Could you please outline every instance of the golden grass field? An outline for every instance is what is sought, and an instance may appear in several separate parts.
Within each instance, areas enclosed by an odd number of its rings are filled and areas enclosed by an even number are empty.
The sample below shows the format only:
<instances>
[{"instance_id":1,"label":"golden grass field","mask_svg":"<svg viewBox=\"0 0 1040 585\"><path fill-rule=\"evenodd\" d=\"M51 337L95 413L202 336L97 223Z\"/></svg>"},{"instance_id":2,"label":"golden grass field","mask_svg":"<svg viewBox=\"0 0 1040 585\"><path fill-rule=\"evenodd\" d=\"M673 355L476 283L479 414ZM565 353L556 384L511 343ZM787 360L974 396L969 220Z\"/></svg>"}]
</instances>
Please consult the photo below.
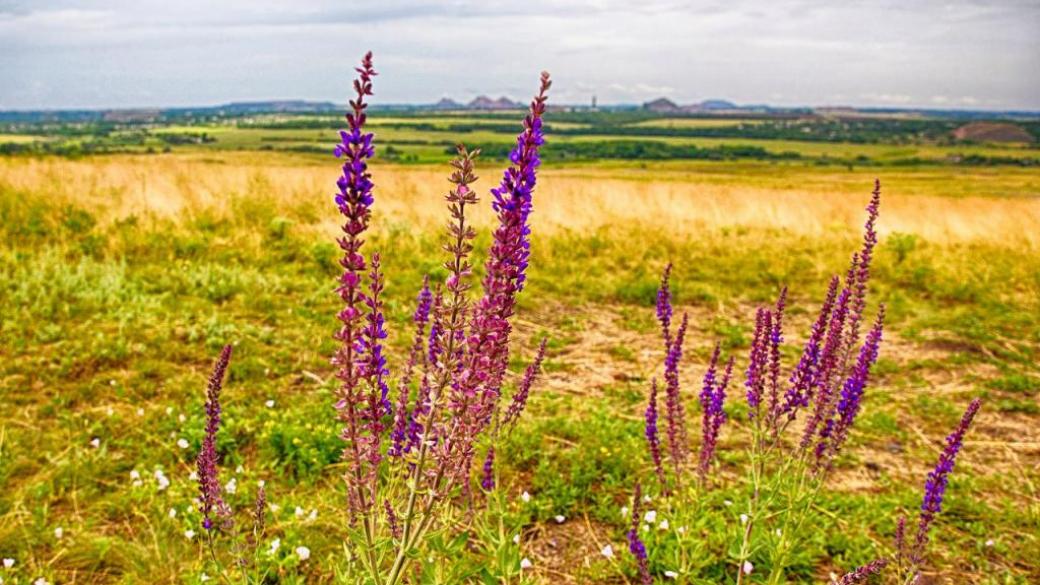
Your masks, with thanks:
<instances>
[{"instance_id":1,"label":"golden grass field","mask_svg":"<svg viewBox=\"0 0 1040 585\"><path fill-rule=\"evenodd\" d=\"M538 232L565 230L580 233L616 225L643 226L682 238L722 228L777 229L805 235L848 231L860 222L863 197L874 179L871 171L820 170L746 163L735 171L718 164L668 163L647 168L594 165L544 169L535 221ZM114 155L83 160L14 158L0 160L0 175L8 186L31 192L48 191L51 196L95 209L102 220L152 214L173 218L193 209L228 210L236 198L273 197L289 208L322 206L328 200L330 164L324 158L258 153L222 153L218 157L202 154L177 154L157 156ZM886 216L880 232L912 234L937 243L982 242L1031 249L1040 247L1040 181L1036 173L1013 169L884 171L883 182ZM441 224L444 209L436 204L447 186L444 167L384 165L372 169L378 183L381 221L427 227ZM497 171L487 167L482 174L482 187L487 190L497 178ZM328 215L313 209L315 221L329 223ZM481 206L477 220L486 223L491 215Z\"/></svg>"}]
</instances>

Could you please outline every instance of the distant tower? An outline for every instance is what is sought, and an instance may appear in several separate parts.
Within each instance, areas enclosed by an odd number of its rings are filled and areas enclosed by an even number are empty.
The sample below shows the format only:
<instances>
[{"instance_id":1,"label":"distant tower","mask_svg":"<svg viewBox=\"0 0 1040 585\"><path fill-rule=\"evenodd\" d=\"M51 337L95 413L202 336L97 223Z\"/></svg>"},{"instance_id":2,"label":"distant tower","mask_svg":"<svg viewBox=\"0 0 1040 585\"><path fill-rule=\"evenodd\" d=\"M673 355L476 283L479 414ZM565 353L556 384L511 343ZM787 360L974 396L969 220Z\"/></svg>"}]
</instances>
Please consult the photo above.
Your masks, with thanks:
<instances>
[{"instance_id":1,"label":"distant tower","mask_svg":"<svg viewBox=\"0 0 1040 585\"><path fill-rule=\"evenodd\" d=\"M596 95L592 95L591 102L591 109L595 110L597 107L597 99Z\"/></svg>"}]
</instances>

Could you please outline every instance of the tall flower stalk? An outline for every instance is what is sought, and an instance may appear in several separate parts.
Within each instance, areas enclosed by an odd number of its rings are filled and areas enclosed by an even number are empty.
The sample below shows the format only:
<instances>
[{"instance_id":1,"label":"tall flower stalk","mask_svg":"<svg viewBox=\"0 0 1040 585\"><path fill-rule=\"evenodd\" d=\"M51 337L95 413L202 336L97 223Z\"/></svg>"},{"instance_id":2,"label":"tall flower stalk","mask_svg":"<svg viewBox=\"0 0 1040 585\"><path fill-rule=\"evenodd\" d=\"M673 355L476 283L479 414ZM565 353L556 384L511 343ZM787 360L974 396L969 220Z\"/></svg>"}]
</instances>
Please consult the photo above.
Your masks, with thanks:
<instances>
[{"instance_id":1,"label":"tall flower stalk","mask_svg":"<svg viewBox=\"0 0 1040 585\"><path fill-rule=\"evenodd\" d=\"M484 490L494 489L495 442L501 431L511 429L525 406L545 353L545 341L506 408L501 401L510 355L511 323L518 295L524 287L530 255L530 217L543 141L543 118L550 80L544 73L499 186L491 190L491 205L497 217L478 301L470 301L474 231L467 218L469 208L477 204L474 167L479 151L470 152L460 145L449 179L451 187L446 198L451 219L445 244L447 278L438 284L425 279L412 320L414 329L408 355L395 379L391 375L384 345L386 334L383 303L384 279L378 252L365 259L362 249L374 202L374 185L367 165L374 154L373 135L365 131L367 100L372 94L373 65L368 53L358 69L346 125L334 154L344 159L335 202L344 220L340 239L342 273L337 291L343 304L336 338L341 344L333 359L339 381L336 406L343 428L348 510L358 538L352 548L368 581L393 585L401 580L411 555L436 526L444 506L458 493L472 493L473 464L478 444L488 443L484 461L477 474ZM394 397L390 397L391 380L396 379Z\"/></svg>"},{"instance_id":2,"label":"tall flower stalk","mask_svg":"<svg viewBox=\"0 0 1040 585\"><path fill-rule=\"evenodd\" d=\"M981 399L975 398L969 405L956 428L946 438L944 448L934 468L927 476L915 537L912 544L907 543L905 537L905 518L899 518L896 542L896 558L898 567L905 579L905 584L913 583L919 576L932 525L942 509L942 504L948 484L949 475L953 470L958 455L963 445L964 438L981 406Z\"/></svg>"},{"instance_id":3,"label":"tall flower stalk","mask_svg":"<svg viewBox=\"0 0 1040 585\"><path fill-rule=\"evenodd\" d=\"M752 550L763 544L770 562L768 583L783 583L785 568L799 534L859 414L881 346L885 310L882 304L865 338L859 332L866 316L871 268L878 239L876 229L880 203L880 183L875 183L867 209L862 246L852 257L844 279L833 276L797 362L786 373L783 365L788 289L782 286L774 304L756 309L752 338L743 381L750 434L746 507L736 534L735 579L739 585L747 578ZM676 486L681 486L686 452L690 449L682 421L684 404L678 373L688 321L685 314L679 326L673 330L674 311L670 283L673 268L669 263L662 276L656 307L664 347L665 413L671 469ZM697 466L698 486L706 488L710 463L715 454L719 432L726 419L724 403L734 360L730 359L720 382L719 376L720 349L716 345L703 380L700 398L702 432ZM656 430L656 384L646 414L646 439L655 470L660 470L661 447ZM794 441L787 440L785 431L799 418L804 419L804 427ZM851 582L882 566L880 562L849 576ZM692 497L686 490L671 490L671 499ZM659 478L663 494L669 494L669 482Z\"/></svg>"}]
</instances>

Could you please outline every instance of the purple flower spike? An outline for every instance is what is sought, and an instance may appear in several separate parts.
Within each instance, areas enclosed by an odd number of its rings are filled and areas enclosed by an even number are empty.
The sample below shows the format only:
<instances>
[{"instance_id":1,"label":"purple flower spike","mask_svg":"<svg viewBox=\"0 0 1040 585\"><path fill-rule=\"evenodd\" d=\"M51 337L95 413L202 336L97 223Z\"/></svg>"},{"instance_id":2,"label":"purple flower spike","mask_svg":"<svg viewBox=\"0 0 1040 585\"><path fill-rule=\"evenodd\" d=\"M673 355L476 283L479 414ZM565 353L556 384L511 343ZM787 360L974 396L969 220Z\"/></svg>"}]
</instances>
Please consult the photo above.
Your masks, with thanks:
<instances>
[{"instance_id":1,"label":"purple flower spike","mask_svg":"<svg viewBox=\"0 0 1040 585\"><path fill-rule=\"evenodd\" d=\"M964 437L981 406L981 400L977 398L971 402L957 427L946 439L946 445L935 467L929 474L926 482L915 542L909 558L915 569L919 566L923 559L924 551L929 539L928 534L931 525L941 510L949 475L952 471L958 454L962 446Z\"/></svg>"},{"instance_id":2,"label":"purple flower spike","mask_svg":"<svg viewBox=\"0 0 1040 585\"><path fill-rule=\"evenodd\" d=\"M720 429L728 418L723 408L728 384L731 377L734 360L730 358L721 382L717 378L717 367L721 349L717 343L708 370L705 375L700 400L702 411L702 438L699 456L698 472L702 482L706 479L709 466L714 455Z\"/></svg>"},{"instance_id":3,"label":"purple flower spike","mask_svg":"<svg viewBox=\"0 0 1040 585\"><path fill-rule=\"evenodd\" d=\"M214 529L214 516L223 519L225 523L230 522L230 510L221 495L221 488L218 476L218 458L216 450L216 435L219 429L221 417L220 395L224 378L232 352L232 345L225 345L216 363L208 384L205 408L207 418L203 443L196 462L200 497L200 510L204 517L203 525L206 530Z\"/></svg>"},{"instance_id":4,"label":"purple flower spike","mask_svg":"<svg viewBox=\"0 0 1040 585\"><path fill-rule=\"evenodd\" d=\"M663 491L667 492L667 485L662 463L662 459L658 426L658 418L657 399L658 387L656 377L652 382L650 395L644 417L645 421L645 435L658 479L662 487Z\"/></svg>"},{"instance_id":5,"label":"purple flower spike","mask_svg":"<svg viewBox=\"0 0 1040 585\"><path fill-rule=\"evenodd\" d=\"M533 382L535 381L539 372L546 353L547 343L548 339L544 337L540 344L538 352L535 358L526 368L525 373L508 409L503 419L503 425L514 424L525 408Z\"/></svg>"},{"instance_id":6,"label":"purple flower spike","mask_svg":"<svg viewBox=\"0 0 1040 585\"><path fill-rule=\"evenodd\" d=\"M686 428L686 416L680 389L679 366L682 358L684 339L688 326L688 316L685 312L666 356L664 373L665 383L665 396L668 445L677 480L687 459L688 449L688 436Z\"/></svg>"},{"instance_id":7,"label":"purple flower spike","mask_svg":"<svg viewBox=\"0 0 1040 585\"><path fill-rule=\"evenodd\" d=\"M635 557L640 575L641 585L652 585L653 581L649 571L647 552L644 544L640 539L638 530L641 517L641 486L637 483L635 489L630 528L626 535L628 541L630 553Z\"/></svg>"},{"instance_id":8,"label":"purple flower spike","mask_svg":"<svg viewBox=\"0 0 1040 585\"><path fill-rule=\"evenodd\" d=\"M857 585L866 583L870 576L879 574L889 562L884 559L877 559L846 574L836 581L836 585Z\"/></svg>"},{"instance_id":9,"label":"purple flower spike","mask_svg":"<svg viewBox=\"0 0 1040 585\"><path fill-rule=\"evenodd\" d=\"M334 155L344 159L341 176L337 181L338 192L333 199L344 220L342 227L343 235L337 241L343 253L340 263L344 270L336 290L344 305L338 316L341 326L334 337L341 343L332 360L341 384L336 392L338 416L344 426L340 435L347 444L342 457L348 464L348 502L352 520L376 504L364 496L368 484L375 481L376 473L371 464L379 459L379 437L370 433L380 425L379 419L387 406L381 388L377 388L375 398L361 386L364 378L383 380L382 350L378 342L382 328L382 315L365 293L362 282L366 265L361 249L363 242L362 234L368 228L373 201L373 185L367 164L374 154L372 134L363 132L368 104L364 100L372 94L372 79L375 75L370 51L363 57L354 85L355 97L349 101L350 111L346 116L348 130L339 132L342 140L335 148ZM363 324L363 309L366 305L370 308L367 326Z\"/></svg>"},{"instance_id":10,"label":"purple flower spike","mask_svg":"<svg viewBox=\"0 0 1040 585\"><path fill-rule=\"evenodd\" d=\"M830 419L821 434L821 445L817 450L817 465L829 465L844 443L860 409L862 399L872 365L876 362L881 341L885 311L883 304L880 308L874 325L861 349L855 368L845 381L835 411L836 419Z\"/></svg>"},{"instance_id":11,"label":"purple flower spike","mask_svg":"<svg viewBox=\"0 0 1040 585\"><path fill-rule=\"evenodd\" d=\"M493 446L488 448L486 457L483 466L481 485L485 491L490 491L495 488L494 469L494 463L495 451Z\"/></svg>"},{"instance_id":12,"label":"purple flower spike","mask_svg":"<svg viewBox=\"0 0 1040 585\"><path fill-rule=\"evenodd\" d=\"M670 323L673 313L673 309L671 301L670 280L670 274L673 266L670 262L665 268L662 274L660 285L657 295L657 306L656 304L657 317L661 325L662 336L664 343L666 353L671 345Z\"/></svg>"},{"instance_id":13,"label":"purple flower spike","mask_svg":"<svg viewBox=\"0 0 1040 585\"><path fill-rule=\"evenodd\" d=\"M783 342L783 320L788 289L784 286L776 302L772 315L768 341L769 377L769 400L767 410L769 423L775 436L778 432L778 422L780 405L779 400L779 390L781 362L780 348Z\"/></svg>"},{"instance_id":14,"label":"purple flower spike","mask_svg":"<svg viewBox=\"0 0 1040 585\"><path fill-rule=\"evenodd\" d=\"M749 417L754 420L759 417L761 403L765 386L769 357L771 333L773 329L772 322L772 312L766 309L760 308L756 314L756 323L750 351L750 357L745 379L746 395L749 408Z\"/></svg>"},{"instance_id":15,"label":"purple flower spike","mask_svg":"<svg viewBox=\"0 0 1040 585\"><path fill-rule=\"evenodd\" d=\"M812 328L801 357L789 380L790 385L785 395L781 413L787 415L788 422L793 421L799 408L807 407L813 395L812 381L819 365L821 346L835 301L840 279L835 275L831 281L819 315Z\"/></svg>"}]
</instances>

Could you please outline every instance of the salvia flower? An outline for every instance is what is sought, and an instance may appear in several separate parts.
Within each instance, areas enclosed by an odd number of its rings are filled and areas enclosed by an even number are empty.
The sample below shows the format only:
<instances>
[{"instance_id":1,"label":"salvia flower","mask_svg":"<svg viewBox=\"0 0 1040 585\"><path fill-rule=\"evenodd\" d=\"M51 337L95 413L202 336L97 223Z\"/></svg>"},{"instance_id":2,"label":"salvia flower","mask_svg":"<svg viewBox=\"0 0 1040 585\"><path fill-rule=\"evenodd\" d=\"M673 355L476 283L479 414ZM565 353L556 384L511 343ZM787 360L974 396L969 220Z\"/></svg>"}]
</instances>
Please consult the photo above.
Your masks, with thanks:
<instances>
[{"instance_id":1,"label":"salvia flower","mask_svg":"<svg viewBox=\"0 0 1040 585\"><path fill-rule=\"evenodd\" d=\"M377 424L373 404L383 407L383 397L369 396L362 387L363 375L376 376L372 369L381 370L372 343L382 325L378 322L377 311L370 311L367 328L362 325L362 313L367 300L362 283L366 265L361 249L363 242L362 235L368 226L374 201L372 181L367 162L374 156L373 135L363 131L367 117L365 97L372 95L372 78L377 74L373 68L371 53L367 53L357 69L358 77L354 82L355 97L349 101L350 111L346 116L348 129L340 132L341 142L333 149L336 156L344 159L334 201L344 221L342 227L343 235L337 241L343 253L340 263L344 270L336 290L344 306L337 316L342 324L335 337L341 344L332 361L341 384L335 406L344 425L341 436L348 443L343 455L350 467L347 475L349 508L352 518L369 509L372 503L366 495L369 483L375 479L374 470L367 467L379 457L378 437L364 436L366 431L365 418L369 419L369 431ZM363 364L358 348L367 348L369 352L368 364ZM368 329L369 339L364 338L362 329Z\"/></svg>"},{"instance_id":2,"label":"salvia flower","mask_svg":"<svg viewBox=\"0 0 1040 585\"><path fill-rule=\"evenodd\" d=\"M884 559L877 559L846 574L836 581L836 585L857 585L866 583L870 576L879 574L889 562Z\"/></svg>"},{"instance_id":3,"label":"salvia flower","mask_svg":"<svg viewBox=\"0 0 1040 585\"><path fill-rule=\"evenodd\" d=\"M754 419L759 418L766 380L772 328L772 313L769 309L759 308L756 313L756 322L750 352L750 357L745 379L746 395L749 411L749 418Z\"/></svg>"},{"instance_id":4,"label":"salvia flower","mask_svg":"<svg viewBox=\"0 0 1040 585\"><path fill-rule=\"evenodd\" d=\"M665 398L668 446L673 465L677 478L686 462L688 449L688 436L686 428L686 416L680 386L679 368L682 357L684 340L688 325L688 315L684 313L682 319L669 348L666 355L664 367L665 389Z\"/></svg>"},{"instance_id":5,"label":"salvia flower","mask_svg":"<svg viewBox=\"0 0 1040 585\"><path fill-rule=\"evenodd\" d=\"M515 423L519 416L523 411L526 405L532 385L536 379L545 356L548 339L544 337L539 346L539 349L534 359L527 367L523 377L503 418L503 426Z\"/></svg>"},{"instance_id":6,"label":"salvia flower","mask_svg":"<svg viewBox=\"0 0 1040 585\"><path fill-rule=\"evenodd\" d=\"M915 569L923 561L924 550L929 540L928 535L931 525L941 510L950 472L952 472L958 454L962 446L964 437L981 405L980 399L976 398L969 405L956 429L946 439L945 447L935 467L929 474L926 481L916 536L913 548L908 556Z\"/></svg>"},{"instance_id":7,"label":"salvia flower","mask_svg":"<svg viewBox=\"0 0 1040 585\"><path fill-rule=\"evenodd\" d=\"M230 522L230 510L221 495L221 487L218 475L218 458L216 450L216 436L219 429L221 417L220 395L224 378L232 352L232 345L225 345L216 363L208 384L205 408L206 414L205 434L200 452L197 458L197 472L200 495L200 510L203 516L203 526L208 530L215 528L215 519L219 518L226 522Z\"/></svg>"},{"instance_id":8,"label":"salvia flower","mask_svg":"<svg viewBox=\"0 0 1040 585\"><path fill-rule=\"evenodd\" d=\"M657 400L658 388L657 379L652 380L650 396L644 417L645 421L645 436L658 479L663 489L667 489L665 476L662 463L662 458L658 426L658 417Z\"/></svg>"},{"instance_id":9,"label":"salvia flower","mask_svg":"<svg viewBox=\"0 0 1040 585\"><path fill-rule=\"evenodd\" d=\"M639 535L639 528L641 519L640 514L640 510L642 501L641 492L641 487L638 482L635 488L630 527L627 533L627 537L630 553L635 557L640 575L641 585L652 585L653 581L649 571L648 559L646 548Z\"/></svg>"},{"instance_id":10,"label":"salvia flower","mask_svg":"<svg viewBox=\"0 0 1040 585\"><path fill-rule=\"evenodd\" d=\"M871 368L876 361L881 341L885 311L883 304L879 310L875 323L863 345L855 367L844 383L835 411L835 417L829 420L821 432L821 443L817 450L817 465L823 464L823 458L829 462L837 453L845 441L859 411Z\"/></svg>"},{"instance_id":11,"label":"salvia flower","mask_svg":"<svg viewBox=\"0 0 1040 585\"><path fill-rule=\"evenodd\" d=\"M840 280L838 276L834 276L831 280L818 317L812 326L810 334L798 363L792 372L789 381L789 387L785 394L781 414L787 414L788 422L793 421L799 408L808 406L813 395L813 387L812 382L819 364L821 346L835 301Z\"/></svg>"},{"instance_id":12,"label":"salvia flower","mask_svg":"<svg viewBox=\"0 0 1040 585\"><path fill-rule=\"evenodd\" d=\"M665 268L662 274L660 285L657 295L656 307L657 317L661 325L662 336L666 353L671 345L670 327L673 310L671 302L670 279L670 275L673 265L669 263Z\"/></svg>"},{"instance_id":13,"label":"salvia flower","mask_svg":"<svg viewBox=\"0 0 1040 585\"><path fill-rule=\"evenodd\" d=\"M716 448L719 432L727 417L724 408L726 390L731 377L734 360L730 359L727 365L721 381L717 379L717 369L721 348L717 343L707 371L704 378L700 401L702 412L702 437L699 455L698 470L702 482L706 479L707 473Z\"/></svg>"},{"instance_id":14,"label":"salvia flower","mask_svg":"<svg viewBox=\"0 0 1040 585\"><path fill-rule=\"evenodd\" d=\"M489 491L493 490L495 486L494 469L494 463L495 451L493 446L488 448L482 471L481 485L484 490Z\"/></svg>"}]
</instances>

